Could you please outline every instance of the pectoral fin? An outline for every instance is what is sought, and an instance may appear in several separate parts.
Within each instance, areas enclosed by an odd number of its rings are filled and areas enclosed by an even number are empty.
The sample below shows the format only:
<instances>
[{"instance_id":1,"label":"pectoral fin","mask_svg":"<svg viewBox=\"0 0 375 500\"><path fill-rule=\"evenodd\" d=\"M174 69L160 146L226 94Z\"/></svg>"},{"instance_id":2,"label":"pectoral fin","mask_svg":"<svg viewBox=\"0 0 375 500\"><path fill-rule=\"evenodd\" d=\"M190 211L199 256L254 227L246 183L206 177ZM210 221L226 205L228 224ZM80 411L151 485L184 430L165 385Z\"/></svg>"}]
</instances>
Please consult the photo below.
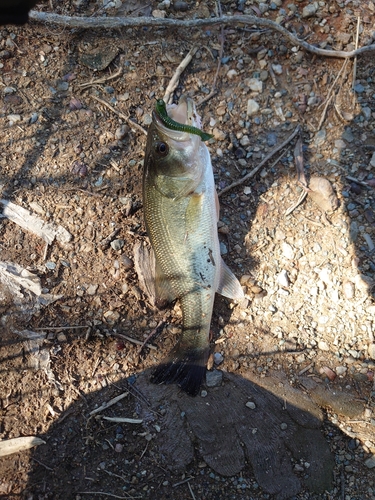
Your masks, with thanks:
<instances>
[{"instance_id":1,"label":"pectoral fin","mask_svg":"<svg viewBox=\"0 0 375 500\"><path fill-rule=\"evenodd\" d=\"M221 260L221 273L219 285L216 292L228 298L240 300L244 298L244 294L241 286L238 280L222 259Z\"/></svg>"}]
</instances>

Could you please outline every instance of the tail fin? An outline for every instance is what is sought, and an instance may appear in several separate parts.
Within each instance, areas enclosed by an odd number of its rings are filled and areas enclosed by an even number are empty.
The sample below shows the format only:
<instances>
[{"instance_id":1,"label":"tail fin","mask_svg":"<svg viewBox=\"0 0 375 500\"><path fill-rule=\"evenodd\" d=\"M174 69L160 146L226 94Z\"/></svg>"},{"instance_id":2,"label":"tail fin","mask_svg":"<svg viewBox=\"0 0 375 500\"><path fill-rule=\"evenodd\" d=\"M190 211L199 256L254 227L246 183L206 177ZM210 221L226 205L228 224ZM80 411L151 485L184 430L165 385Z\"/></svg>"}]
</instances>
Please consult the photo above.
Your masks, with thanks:
<instances>
[{"instance_id":1,"label":"tail fin","mask_svg":"<svg viewBox=\"0 0 375 500\"><path fill-rule=\"evenodd\" d=\"M176 383L183 391L192 396L197 396L205 375L209 350L207 349L185 352L181 355L178 350L174 350L169 357L160 364L155 370L151 377L151 383L160 384L164 383L169 384Z\"/></svg>"}]
</instances>

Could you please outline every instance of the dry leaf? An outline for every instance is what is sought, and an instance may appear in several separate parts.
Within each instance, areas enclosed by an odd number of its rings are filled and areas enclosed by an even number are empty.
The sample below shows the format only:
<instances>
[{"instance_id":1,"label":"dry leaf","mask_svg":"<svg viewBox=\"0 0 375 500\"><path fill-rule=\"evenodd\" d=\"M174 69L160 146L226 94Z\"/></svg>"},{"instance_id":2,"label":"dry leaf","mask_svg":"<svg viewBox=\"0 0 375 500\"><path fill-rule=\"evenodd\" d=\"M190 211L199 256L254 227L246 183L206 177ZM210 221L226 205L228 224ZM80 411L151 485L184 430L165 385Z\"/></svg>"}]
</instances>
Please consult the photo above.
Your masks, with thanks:
<instances>
[{"instance_id":1,"label":"dry leaf","mask_svg":"<svg viewBox=\"0 0 375 500\"><path fill-rule=\"evenodd\" d=\"M336 210L339 206L339 202L337 197L330 182L326 178L320 177L311 177L309 185L310 190L308 194L321 210L328 212Z\"/></svg>"}]
</instances>

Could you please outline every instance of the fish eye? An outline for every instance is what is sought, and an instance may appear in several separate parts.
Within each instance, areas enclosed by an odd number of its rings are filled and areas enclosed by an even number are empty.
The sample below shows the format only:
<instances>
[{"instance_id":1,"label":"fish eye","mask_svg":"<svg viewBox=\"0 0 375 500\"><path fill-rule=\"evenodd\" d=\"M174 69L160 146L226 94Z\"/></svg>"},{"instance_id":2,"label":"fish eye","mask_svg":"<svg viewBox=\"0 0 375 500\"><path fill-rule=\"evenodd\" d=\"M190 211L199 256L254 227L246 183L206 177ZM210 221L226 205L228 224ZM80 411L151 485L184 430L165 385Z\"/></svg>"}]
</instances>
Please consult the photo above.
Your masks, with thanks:
<instances>
[{"instance_id":1,"label":"fish eye","mask_svg":"<svg viewBox=\"0 0 375 500\"><path fill-rule=\"evenodd\" d=\"M165 155L166 157L169 152L169 146L164 142L158 142L156 145L156 151L159 155L164 157Z\"/></svg>"}]
</instances>

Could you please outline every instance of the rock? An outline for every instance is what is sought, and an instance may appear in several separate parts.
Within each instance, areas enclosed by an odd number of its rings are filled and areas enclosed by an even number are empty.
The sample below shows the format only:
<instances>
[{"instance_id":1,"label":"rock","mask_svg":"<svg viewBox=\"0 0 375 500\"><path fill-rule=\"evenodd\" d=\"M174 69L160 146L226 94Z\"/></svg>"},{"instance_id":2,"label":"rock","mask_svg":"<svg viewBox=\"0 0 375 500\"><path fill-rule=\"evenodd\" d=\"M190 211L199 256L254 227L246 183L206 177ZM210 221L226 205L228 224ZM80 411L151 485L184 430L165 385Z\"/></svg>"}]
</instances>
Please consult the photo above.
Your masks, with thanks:
<instances>
[{"instance_id":1,"label":"rock","mask_svg":"<svg viewBox=\"0 0 375 500\"><path fill-rule=\"evenodd\" d=\"M322 373L324 373L330 381L333 381L336 377L336 373L328 367L326 366L321 369Z\"/></svg>"},{"instance_id":2,"label":"rock","mask_svg":"<svg viewBox=\"0 0 375 500\"><path fill-rule=\"evenodd\" d=\"M10 124L13 124L19 121L21 121L21 115L17 114L11 114L7 116L8 121L9 119Z\"/></svg>"},{"instance_id":3,"label":"rock","mask_svg":"<svg viewBox=\"0 0 375 500\"><path fill-rule=\"evenodd\" d=\"M249 99L247 102L247 114L248 116L252 116L258 112L260 107L258 103L254 100L253 99Z\"/></svg>"},{"instance_id":4,"label":"rock","mask_svg":"<svg viewBox=\"0 0 375 500\"><path fill-rule=\"evenodd\" d=\"M233 80L233 77L237 76L238 73L237 72L235 69L232 69L227 72L227 78L231 80L232 78Z\"/></svg>"},{"instance_id":5,"label":"rock","mask_svg":"<svg viewBox=\"0 0 375 500\"><path fill-rule=\"evenodd\" d=\"M214 355L214 361L215 365L219 365L223 362L224 358L222 354L218 352L215 352Z\"/></svg>"},{"instance_id":6,"label":"rock","mask_svg":"<svg viewBox=\"0 0 375 500\"><path fill-rule=\"evenodd\" d=\"M31 124L35 123L38 119L39 117L38 113L34 112L33 112L30 117L29 122Z\"/></svg>"},{"instance_id":7,"label":"rock","mask_svg":"<svg viewBox=\"0 0 375 500\"><path fill-rule=\"evenodd\" d=\"M206 372L206 385L209 387L216 387L221 386L223 377L223 374L221 370L218 370L214 369L214 370Z\"/></svg>"},{"instance_id":8,"label":"rock","mask_svg":"<svg viewBox=\"0 0 375 500\"><path fill-rule=\"evenodd\" d=\"M248 136L246 135L244 135L240 140L240 144L243 146L248 146L250 144L250 140Z\"/></svg>"},{"instance_id":9,"label":"rock","mask_svg":"<svg viewBox=\"0 0 375 500\"><path fill-rule=\"evenodd\" d=\"M372 155L370 162L371 167L375 167L375 151Z\"/></svg>"},{"instance_id":10,"label":"rock","mask_svg":"<svg viewBox=\"0 0 375 500\"><path fill-rule=\"evenodd\" d=\"M335 148L339 149L340 150L341 150L346 148L346 144L342 139L339 139L335 140L334 144Z\"/></svg>"},{"instance_id":11,"label":"rock","mask_svg":"<svg viewBox=\"0 0 375 500\"><path fill-rule=\"evenodd\" d=\"M286 270L282 270L278 275L277 278L277 282L282 286L286 288L289 287L290 284L288 274Z\"/></svg>"},{"instance_id":12,"label":"rock","mask_svg":"<svg viewBox=\"0 0 375 500\"><path fill-rule=\"evenodd\" d=\"M289 260L293 260L293 259L295 255L294 248L293 250L292 246L285 242L283 242L281 246L281 248L283 256Z\"/></svg>"},{"instance_id":13,"label":"rock","mask_svg":"<svg viewBox=\"0 0 375 500\"><path fill-rule=\"evenodd\" d=\"M364 465L365 463L365 466L371 469L375 467L375 455L373 455L373 456L365 460Z\"/></svg>"},{"instance_id":14,"label":"rock","mask_svg":"<svg viewBox=\"0 0 375 500\"><path fill-rule=\"evenodd\" d=\"M318 348L323 351L329 351L330 349L327 343L328 342L323 341L319 341L318 344Z\"/></svg>"},{"instance_id":15,"label":"rock","mask_svg":"<svg viewBox=\"0 0 375 500\"><path fill-rule=\"evenodd\" d=\"M87 289L87 294L92 296L93 294L94 296L98 288L98 285L96 284L91 284Z\"/></svg>"},{"instance_id":16,"label":"rock","mask_svg":"<svg viewBox=\"0 0 375 500\"><path fill-rule=\"evenodd\" d=\"M156 18L157 19L165 18L166 16L166 12L164 10L156 9L152 11L152 17Z\"/></svg>"},{"instance_id":17,"label":"rock","mask_svg":"<svg viewBox=\"0 0 375 500\"><path fill-rule=\"evenodd\" d=\"M365 87L360 83L359 83L354 86L354 91L357 93L363 93L365 89Z\"/></svg>"},{"instance_id":18,"label":"rock","mask_svg":"<svg viewBox=\"0 0 375 500\"><path fill-rule=\"evenodd\" d=\"M270 147L274 147L277 143L277 134L273 132L267 134L267 139L266 137L267 145Z\"/></svg>"},{"instance_id":19,"label":"rock","mask_svg":"<svg viewBox=\"0 0 375 500\"><path fill-rule=\"evenodd\" d=\"M352 131L350 127L347 127L343 133L341 138L350 143L354 141L354 137Z\"/></svg>"},{"instance_id":20,"label":"rock","mask_svg":"<svg viewBox=\"0 0 375 500\"><path fill-rule=\"evenodd\" d=\"M120 312L110 310L104 313L104 317L108 323L114 323L118 321L120 317Z\"/></svg>"},{"instance_id":21,"label":"rock","mask_svg":"<svg viewBox=\"0 0 375 500\"><path fill-rule=\"evenodd\" d=\"M373 343L368 346L368 354L371 359L375 360L375 343Z\"/></svg>"},{"instance_id":22,"label":"rock","mask_svg":"<svg viewBox=\"0 0 375 500\"><path fill-rule=\"evenodd\" d=\"M282 66L279 64L272 64L272 68L275 74L280 75L282 75L283 71Z\"/></svg>"},{"instance_id":23,"label":"rock","mask_svg":"<svg viewBox=\"0 0 375 500\"><path fill-rule=\"evenodd\" d=\"M220 251L221 255L226 255L228 252L227 246L222 242L220 242Z\"/></svg>"},{"instance_id":24,"label":"rock","mask_svg":"<svg viewBox=\"0 0 375 500\"><path fill-rule=\"evenodd\" d=\"M353 282L349 281L350 280L345 280L342 285L343 293L344 297L349 300L353 299L354 297L355 290Z\"/></svg>"},{"instance_id":25,"label":"rock","mask_svg":"<svg viewBox=\"0 0 375 500\"><path fill-rule=\"evenodd\" d=\"M316 135L315 134L314 142L316 146L320 146L325 142L326 136L326 130L324 129L320 129L322 130L318 131Z\"/></svg>"},{"instance_id":26,"label":"rock","mask_svg":"<svg viewBox=\"0 0 375 500\"><path fill-rule=\"evenodd\" d=\"M125 270L127 270L131 269L134 265L133 261L128 257L124 254L122 254L120 259L121 263Z\"/></svg>"},{"instance_id":27,"label":"rock","mask_svg":"<svg viewBox=\"0 0 375 500\"><path fill-rule=\"evenodd\" d=\"M326 178L322 177L314 177L316 176L310 178L308 195L319 207L319 208L325 212L330 212L335 210L339 207L339 202L330 182Z\"/></svg>"},{"instance_id":28,"label":"rock","mask_svg":"<svg viewBox=\"0 0 375 500\"><path fill-rule=\"evenodd\" d=\"M69 88L69 83L65 81L58 81L56 87L58 91L67 91Z\"/></svg>"},{"instance_id":29,"label":"rock","mask_svg":"<svg viewBox=\"0 0 375 500\"><path fill-rule=\"evenodd\" d=\"M226 140L225 139L227 135L226 132L225 132L221 130L216 127L215 127L212 132L215 140L220 141Z\"/></svg>"},{"instance_id":30,"label":"rock","mask_svg":"<svg viewBox=\"0 0 375 500\"><path fill-rule=\"evenodd\" d=\"M362 108L362 113L364 116L366 120L370 120L372 116L372 109L366 106Z\"/></svg>"},{"instance_id":31,"label":"rock","mask_svg":"<svg viewBox=\"0 0 375 500\"><path fill-rule=\"evenodd\" d=\"M309 4L304 7L302 12L302 16L303 18L307 18L313 16L317 12L318 8L318 3L316 2L312 3L314 4Z\"/></svg>"},{"instance_id":32,"label":"rock","mask_svg":"<svg viewBox=\"0 0 375 500\"><path fill-rule=\"evenodd\" d=\"M244 82L246 86L247 86L253 91L257 92L262 93L263 89L263 82L260 80L256 78L246 78Z\"/></svg>"},{"instance_id":33,"label":"rock","mask_svg":"<svg viewBox=\"0 0 375 500\"><path fill-rule=\"evenodd\" d=\"M52 270L54 270L56 267L56 263L51 261L47 261L45 265L47 269Z\"/></svg>"},{"instance_id":34,"label":"rock","mask_svg":"<svg viewBox=\"0 0 375 500\"><path fill-rule=\"evenodd\" d=\"M125 242L123 239L114 239L110 244L113 250L117 251L121 249L124 246Z\"/></svg>"},{"instance_id":35,"label":"rock","mask_svg":"<svg viewBox=\"0 0 375 500\"><path fill-rule=\"evenodd\" d=\"M128 125L124 124L122 125L116 129L115 134L115 138L118 140L120 140L124 138L128 133L130 129Z\"/></svg>"},{"instance_id":36,"label":"rock","mask_svg":"<svg viewBox=\"0 0 375 500\"><path fill-rule=\"evenodd\" d=\"M336 39L340 42L341 42L345 45L347 45L349 42L352 36L352 34L350 33L344 33L340 32L336 34Z\"/></svg>"},{"instance_id":37,"label":"rock","mask_svg":"<svg viewBox=\"0 0 375 500\"><path fill-rule=\"evenodd\" d=\"M345 374L347 372L347 368L344 366L337 366L335 369L337 376L341 376Z\"/></svg>"},{"instance_id":38,"label":"rock","mask_svg":"<svg viewBox=\"0 0 375 500\"><path fill-rule=\"evenodd\" d=\"M250 401L246 402L245 406L250 409L255 409L256 407L255 403Z\"/></svg>"},{"instance_id":39,"label":"rock","mask_svg":"<svg viewBox=\"0 0 375 500\"><path fill-rule=\"evenodd\" d=\"M173 3L173 8L177 11L185 12L185 11L189 10L189 4L186 2L182 0L175 0Z\"/></svg>"}]
</instances>

